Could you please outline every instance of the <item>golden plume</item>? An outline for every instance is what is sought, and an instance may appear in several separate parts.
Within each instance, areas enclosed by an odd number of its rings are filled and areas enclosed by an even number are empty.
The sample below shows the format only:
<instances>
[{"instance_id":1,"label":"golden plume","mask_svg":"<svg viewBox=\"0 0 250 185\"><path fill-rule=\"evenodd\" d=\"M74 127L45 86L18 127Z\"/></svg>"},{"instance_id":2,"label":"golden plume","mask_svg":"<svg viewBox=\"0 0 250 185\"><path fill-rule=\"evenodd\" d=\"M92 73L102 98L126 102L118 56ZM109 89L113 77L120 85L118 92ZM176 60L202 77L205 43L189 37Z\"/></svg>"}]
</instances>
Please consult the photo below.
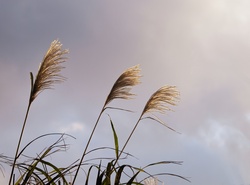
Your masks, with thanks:
<instances>
[{"instance_id":1,"label":"golden plume","mask_svg":"<svg viewBox=\"0 0 250 185\"><path fill-rule=\"evenodd\" d=\"M155 112L159 112L163 114L168 110L171 110L168 104L172 105L176 105L176 103L179 98L179 93L176 88L175 86L163 86L154 93L151 96L147 102L137 122L133 128L124 145L114 163L114 167L118 161L128 143L132 136L139 123L142 119L151 119L158 122L163 125L172 130L176 132L174 129L168 126L162 121L157 117L154 114L153 116L155 117L150 116L148 117L144 117L145 114L151 112L149 113Z\"/></svg>"},{"instance_id":2,"label":"golden plume","mask_svg":"<svg viewBox=\"0 0 250 185\"><path fill-rule=\"evenodd\" d=\"M67 50L62 50L62 45L58 40L54 40L51 44L50 47L45 55L41 64L40 64L38 72L35 79L35 81L33 84L33 76L31 72L31 81L32 85L30 97L30 103L37 97L39 93L46 89L51 89L52 87L55 83L59 83L65 80L65 78L64 77L60 75L60 71L64 68L61 64L61 63L65 62L67 58L63 56L68 53L70 52Z\"/></svg>"},{"instance_id":3,"label":"golden plume","mask_svg":"<svg viewBox=\"0 0 250 185\"><path fill-rule=\"evenodd\" d=\"M130 98L136 94L134 94L130 93L131 87L136 85L140 83L140 79L141 75L139 74L141 70L140 71L139 65L137 65L132 67L131 67L124 71L116 81L113 86L108 96L104 105L105 106L115 99L132 99Z\"/></svg>"},{"instance_id":4,"label":"golden plume","mask_svg":"<svg viewBox=\"0 0 250 185\"><path fill-rule=\"evenodd\" d=\"M176 88L175 86L166 86L168 85L164 86L159 89L153 94L152 95L147 102L142 113L142 115L149 112L159 112L163 114L166 113L164 112L172 109L167 105L176 105L176 103L179 98L179 93Z\"/></svg>"},{"instance_id":5,"label":"golden plume","mask_svg":"<svg viewBox=\"0 0 250 185\"><path fill-rule=\"evenodd\" d=\"M141 75L139 74L140 72L139 64L135 66L131 67L124 71L119 77L114 84L107 98L99 115L95 124L88 140L85 148L81 158L79 164L82 164L84 158L87 152L88 147L98 124L100 117L107 107L106 107L112 100L117 99L129 99L135 94L130 93L131 88L136 85L140 83L140 79ZM80 168L81 166L82 165L78 165L77 169L72 182L72 185L74 185L74 184Z\"/></svg>"}]
</instances>

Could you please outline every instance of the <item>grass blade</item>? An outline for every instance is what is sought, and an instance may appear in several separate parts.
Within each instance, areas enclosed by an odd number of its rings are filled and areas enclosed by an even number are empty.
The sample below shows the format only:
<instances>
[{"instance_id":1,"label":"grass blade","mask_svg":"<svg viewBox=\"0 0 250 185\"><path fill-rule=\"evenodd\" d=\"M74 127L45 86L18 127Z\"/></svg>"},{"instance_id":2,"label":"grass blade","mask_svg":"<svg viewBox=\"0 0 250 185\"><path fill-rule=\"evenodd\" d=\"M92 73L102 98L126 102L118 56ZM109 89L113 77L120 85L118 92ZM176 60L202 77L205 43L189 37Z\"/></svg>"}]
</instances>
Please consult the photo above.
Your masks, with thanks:
<instances>
[{"instance_id":1,"label":"grass blade","mask_svg":"<svg viewBox=\"0 0 250 185\"><path fill-rule=\"evenodd\" d=\"M111 128L112 126L113 135L114 139L115 149L116 158L118 158L119 150L119 146L118 137L115 130L112 120L109 115L110 120Z\"/></svg>"}]
</instances>

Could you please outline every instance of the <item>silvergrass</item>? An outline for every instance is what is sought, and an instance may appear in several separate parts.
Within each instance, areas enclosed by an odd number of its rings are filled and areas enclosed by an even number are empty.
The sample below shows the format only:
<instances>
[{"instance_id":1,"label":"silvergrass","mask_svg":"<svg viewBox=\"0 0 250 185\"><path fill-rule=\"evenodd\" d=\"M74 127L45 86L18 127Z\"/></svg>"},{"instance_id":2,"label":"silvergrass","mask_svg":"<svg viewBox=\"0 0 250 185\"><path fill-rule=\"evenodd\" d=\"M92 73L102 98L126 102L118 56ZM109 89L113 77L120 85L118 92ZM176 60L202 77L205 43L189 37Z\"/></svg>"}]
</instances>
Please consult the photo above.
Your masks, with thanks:
<instances>
[{"instance_id":1,"label":"silvergrass","mask_svg":"<svg viewBox=\"0 0 250 185\"><path fill-rule=\"evenodd\" d=\"M140 83L140 79L141 75L139 74L141 70L140 71L139 65L137 65L130 68L129 68L121 74L114 84L108 96L104 105L106 106L108 104L113 100L116 99L130 99L136 94L131 93L130 91L132 86L134 86Z\"/></svg>"},{"instance_id":2,"label":"silvergrass","mask_svg":"<svg viewBox=\"0 0 250 185\"><path fill-rule=\"evenodd\" d=\"M97 126L100 118L103 112L108 108L110 108L106 106L112 101L116 99L123 99L128 100L126 99L130 99L136 94L131 93L130 91L132 87L139 84L141 75L140 74L141 69L140 71L139 65L138 65L131 67L124 71L119 77L114 84L108 96L107 97L102 109L93 128L83 153L75 174L72 183L72 185L74 185L76 179L81 165L85 156L89 145L94 133Z\"/></svg>"},{"instance_id":3,"label":"silvergrass","mask_svg":"<svg viewBox=\"0 0 250 185\"><path fill-rule=\"evenodd\" d=\"M158 185L158 179L155 177L150 177L146 179L145 178L144 183L146 185Z\"/></svg>"},{"instance_id":4,"label":"silvergrass","mask_svg":"<svg viewBox=\"0 0 250 185\"><path fill-rule=\"evenodd\" d=\"M52 144L46 147L39 153L34 157L33 156L21 155L26 158L27 158L25 162L19 163L16 164L18 169L20 173L20 177L15 181L15 185L20 184L57 184L56 182L60 181L61 179L64 183L62 184L68 185L67 181L65 176L69 174L71 169L72 169L75 162L65 168L59 167L58 167L46 159L46 158L50 157L51 159L54 154L62 151L66 151L68 149L68 145L65 140L66 139L65 134L56 133L52 133L50 134L46 134L38 137L31 141L27 146L31 144L35 144L34 142L39 139L39 140L44 137L56 135L60 135L58 139ZM72 137L73 136L67 135L68 136Z\"/></svg>"},{"instance_id":5,"label":"silvergrass","mask_svg":"<svg viewBox=\"0 0 250 185\"><path fill-rule=\"evenodd\" d=\"M179 93L176 88L175 86L163 86L154 93L152 95L147 102L142 112L142 116L147 113L152 112L158 112L164 114L167 111L173 110L168 106L170 105L175 106L177 103L178 98L179 100Z\"/></svg>"},{"instance_id":6,"label":"silvergrass","mask_svg":"<svg viewBox=\"0 0 250 185\"><path fill-rule=\"evenodd\" d=\"M69 53L69 51L67 50L62 50L62 45L58 40L55 40L51 43L50 47L45 55L43 59L43 61L40 65L34 84L33 83L33 76L31 72L32 86L30 97L30 102L31 102L37 97L39 93L46 89L50 89L57 83L63 82L66 78L61 75L60 76L60 72L64 67L60 65L65 62L67 58L63 56Z\"/></svg>"},{"instance_id":7,"label":"silvergrass","mask_svg":"<svg viewBox=\"0 0 250 185\"><path fill-rule=\"evenodd\" d=\"M179 93L176 88L175 86L168 86L166 85L157 90L155 93L153 93L147 102L139 118L131 132L129 136L119 154L115 162L114 161L114 166L115 166L119 159L132 136L139 123L144 117L147 113L158 112L163 114L167 111L172 110L169 106L170 105L175 106L177 101L179 98ZM147 117L145 118L150 118L163 124L163 122L158 119L156 119L151 117ZM175 130L170 127L167 126L169 129L173 130Z\"/></svg>"},{"instance_id":8,"label":"silvergrass","mask_svg":"<svg viewBox=\"0 0 250 185\"><path fill-rule=\"evenodd\" d=\"M32 103L38 95L40 93L44 90L47 89L51 89L55 83L58 83L64 81L65 79L64 77L60 75L60 71L65 67L60 66L62 65L60 64L66 61L66 58L63 56L68 53L68 50L62 50L62 45L58 40L54 40L51 44L41 63L37 74L35 79L35 83L33 80L33 75L34 74L30 73L31 81L31 89L29 101L25 117L20 135L17 146L14 160L9 180L9 185L11 185L14 170L18 156L20 146L27 120L30 108L30 107Z\"/></svg>"}]
</instances>

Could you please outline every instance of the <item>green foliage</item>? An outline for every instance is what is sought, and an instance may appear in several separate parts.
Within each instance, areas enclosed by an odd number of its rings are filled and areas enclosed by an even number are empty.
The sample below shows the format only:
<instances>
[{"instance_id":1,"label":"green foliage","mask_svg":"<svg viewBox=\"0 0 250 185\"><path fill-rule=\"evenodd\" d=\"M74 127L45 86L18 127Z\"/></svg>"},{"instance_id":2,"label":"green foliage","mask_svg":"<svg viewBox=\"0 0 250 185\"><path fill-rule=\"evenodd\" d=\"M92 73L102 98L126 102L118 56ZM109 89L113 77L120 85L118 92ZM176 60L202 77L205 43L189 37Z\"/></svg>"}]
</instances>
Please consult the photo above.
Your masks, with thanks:
<instances>
[{"instance_id":1,"label":"green foliage","mask_svg":"<svg viewBox=\"0 0 250 185\"><path fill-rule=\"evenodd\" d=\"M117 135L112 121L110 117L110 120L111 126L113 133L114 139L115 151L116 157L118 160L119 147L118 140L118 136Z\"/></svg>"}]
</instances>

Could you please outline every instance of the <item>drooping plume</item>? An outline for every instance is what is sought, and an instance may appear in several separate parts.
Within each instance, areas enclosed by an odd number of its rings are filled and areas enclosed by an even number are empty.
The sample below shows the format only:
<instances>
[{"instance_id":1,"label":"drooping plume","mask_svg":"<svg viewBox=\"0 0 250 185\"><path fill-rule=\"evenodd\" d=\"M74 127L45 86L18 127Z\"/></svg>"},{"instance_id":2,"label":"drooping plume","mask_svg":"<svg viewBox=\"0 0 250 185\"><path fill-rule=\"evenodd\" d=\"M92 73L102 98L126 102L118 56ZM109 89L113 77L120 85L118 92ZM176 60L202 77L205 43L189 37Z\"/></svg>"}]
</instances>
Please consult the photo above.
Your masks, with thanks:
<instances>
[{"instance_id":1,"label":"drooping plume","mask_svg":"<svg viewBox=\"0 0 250 185\"><path fill-rule=\"evenodd\" d=\"M168 106L171 105L175 106L179 97L179 93L175 86L164 86L159 89L153 94L152 95L147 102L142 113L142 115L145 114L149 112L158 112L163 114L167 111L171 110L172 109Z\"/></svg>"},{"instance_id":2,"label":"drooping plume","mask_svg":"<svg viewBox=\"0 0 250 185\"><path fill-rule=\"evenodd\" d=\"M113 86L106 100L105 105L105 106L115 99L130 99L136 94L131 93L130 91L132 87L140 83L140 79L141 75L139 74L141 70L140 71L139 65L136 65L124 71L116 81Z\"/></svg>"},{"instance_id":3,"label":"drooping plume","mask_svg":"<svg viewBox=\"0 0 250 185\"><path fill-rule=\"evenodd\" d=\"M140 83L140 70L139 65L136 65L124 71L116 81L113 86L109 94L99 115L91 133L83 153L79 163L82 164L84 158L87 152L88 147L98 124L99 122L99 120L106 107L112 100L117 99L130 99L134 94L133 95L130 91L132 87ZM72 185L74 185L76 178L80 169L81 165L79 165L77 169L74 177L72 183Z\"/></svg>"},{"instance_id":4,"label":"drooping plume","mask_svg":"<svg viewBox=\"0 0 250 185\"><path fill-rule=\"evenodd\" d=\"M50 89L52 88L54 84L59 83L65 80L65 78L61 75L60 74L61 70L64 68L61 64L66 61L67 58L64 55L70 52L67 50L62 50L62 45L58 40L54 40L51 44L50 47L45 55L41 64L40 64L38 72L35 79L35 81L33 84L33 74L31 73L32 88L31 90L30 99L30 103L37 97L39 93L46 89Z\"/></svg>"}]
</instances>

